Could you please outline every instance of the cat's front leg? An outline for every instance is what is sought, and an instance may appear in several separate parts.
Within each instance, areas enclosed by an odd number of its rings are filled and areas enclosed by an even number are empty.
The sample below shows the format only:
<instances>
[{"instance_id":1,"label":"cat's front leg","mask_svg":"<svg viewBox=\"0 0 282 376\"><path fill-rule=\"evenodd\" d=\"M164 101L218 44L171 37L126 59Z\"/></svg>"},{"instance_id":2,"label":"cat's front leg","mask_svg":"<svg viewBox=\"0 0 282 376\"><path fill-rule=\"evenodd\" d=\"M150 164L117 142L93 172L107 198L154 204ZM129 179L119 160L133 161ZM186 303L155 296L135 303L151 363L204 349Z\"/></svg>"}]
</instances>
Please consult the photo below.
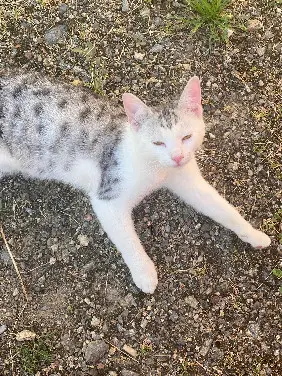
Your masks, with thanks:
<instances>
[{"instance_id":1,"label":"cat's front leg","mask_svg":"<svg viewBox=\"0 0 282 376\"><path fill-rule=\"evenodd\" d=\"M263 248L269 246L271 241L267 235L260 231L254 228L241 216L237 210L222 197L219 194L210 184L205 181L201 175L195 160L185 166L179 169L175 169L166 182L166 187L168 188L190 205L203 214L208 216L225 227L235 232L240 239L250 244L255 248Z\"/></svg>"},{"instance_id":2,"label":"cat's front leg","mask_svg":"<svg viewBox=\"0 0 282 376\"><path fill-rule=\"evenodd\" d=\"M133 221L131 215L131 210L116 202L116 200L101 200L93 198L92 201L93 208L102 226L110 238L122 255L124 260L129 268L136 286L146 293L153 293L158 283L157 273L154 264L145 251L141 243L135 230Z\"/></svg>"}]
</instances>

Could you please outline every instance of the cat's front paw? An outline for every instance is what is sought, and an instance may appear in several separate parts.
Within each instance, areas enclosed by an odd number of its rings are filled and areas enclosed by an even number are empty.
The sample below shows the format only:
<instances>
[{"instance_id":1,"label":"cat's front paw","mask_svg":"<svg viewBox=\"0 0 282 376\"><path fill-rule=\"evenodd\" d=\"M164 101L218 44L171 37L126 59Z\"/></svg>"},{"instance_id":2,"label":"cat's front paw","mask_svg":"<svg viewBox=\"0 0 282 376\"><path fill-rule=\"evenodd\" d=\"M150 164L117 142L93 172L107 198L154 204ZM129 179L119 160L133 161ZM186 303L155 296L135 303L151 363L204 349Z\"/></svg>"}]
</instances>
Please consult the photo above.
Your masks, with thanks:
<instances>
[{"instance_id":1,"label":"cat's front paw","mask_svg":"<svg viewBox=\"0 0 282 376\"><path fill-rule=\"evenodd\" d=\"M269 246L271 242L271 239L264 233L258 230L254 229L252 229L251 233L243 237L243 239L244 241L249 243L253 247L258 249L265 248Z\"/></svg>"},{"instance_id":2,"label":"cat's front paw","mask_svg":"<svg viewBox=\"0 0 282 376\"><path fill-rule=\"evenodd\" d=\"M149 258L145 261L139 262L138 265L134 266L135 267L130 268L133 280L137 287L143 291L145 293L153 294L155 290L158 283L158 279L156 270L153 262Z\"/></svg>"}]
</instances>

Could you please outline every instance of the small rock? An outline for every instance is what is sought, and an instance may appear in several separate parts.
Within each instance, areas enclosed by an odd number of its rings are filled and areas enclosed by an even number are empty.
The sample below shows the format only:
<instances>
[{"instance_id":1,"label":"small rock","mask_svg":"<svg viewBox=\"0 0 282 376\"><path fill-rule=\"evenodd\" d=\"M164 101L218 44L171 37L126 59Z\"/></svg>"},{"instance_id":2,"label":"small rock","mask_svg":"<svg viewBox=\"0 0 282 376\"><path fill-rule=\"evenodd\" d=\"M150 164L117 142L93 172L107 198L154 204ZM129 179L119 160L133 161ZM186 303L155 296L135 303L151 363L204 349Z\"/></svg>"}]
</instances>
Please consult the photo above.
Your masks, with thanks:
<instances>
[{"instance_id":1,"label":"small rock","mask_svg":"<svg viewBox=\"0 0 282 376\"><path fill-rule=\"evenodd\" d=\"M260 87L263 87L264 85L264 83L261 79L258 84L259 84Z\"/></svg>"},{"instance_id":2,"label":"small rock","mask_svg":"<svg viewBox=\"0 0 282 376\"><path fill-rule=\"evenodd\" d=\"M95 327L98 327L100 324L100 319L94 316L93 316L91 321L91 325Z\"/></svg>"},{"instance_id":3,"label":"small rock","mask_svg":"<svg viewBox=\"0 0 282 376\"><path fill-rule=\"evenodd\" d=\"M120 300L119 304L123 307L125 308L127 307L136 306L136 303L134 298L132 294L130 293L128 293L124 298Z\"/></svg>"},{"instance_id":4,"label":"small rock","mask_svg":"<svg viewBox=\"0 0 282 376\"><path fill-rule=\"evenodd\" d=\"M91 272L89 271L94 270L96 265L94 261L92 261L88 263L83 266L82 269L86 272Z\"/></svg>"},{"instance_id":5,"label":"small rock","mask_svg":"<svg viewBox=\"0 0 282 376\"><path fill-rule=\"evenodd\" d=\"M0 255L0 259L1 263L3 261L4 264L7 265L12 264L12 261L9 255L9 253L4 250L1 250Z\"/></svg>"},{"instance_id":6,"label":"small rock","mask_svg":"<svg viewBox=\"0 0 282 376\"><path fill-rule=\"evenodd\" d=\"M233 35L234 31L233 29L227 29L227 37L229 38Z\"/></svg>"},{"instance_id":7,"label":"small rock","mask_svg":"<svg viewBox=\"0 0 282 376\"><path fill-rule=\"evenodd\" d=\"M0 325L0 335L4 333L7 329L7 326L5 324L1 324L3 325Z\"/></svg>"},{"instance_id":8,"label":"small rock","mask_svg":"<svg viewBox=\"0 0 282 376\"><path fill-rule=\"evenodd\" d=\"M118 374L114 371L109 371L109 376L118 376Z\"/></svg>"},{"instance_id":9,"label":"small rock","mask_svg":"<svg viewBox=\"0 0 282 376\"><path fill-rule=\"evenodd\" d=\"M139 374L135 372L128 370L125 369L121 371L121 376L139 376Z\"/></svg>"},{"instance_id":10,"label":"small rock","mask_svg":"<svg viewBox=\"0 0 282 376\"><path fill-rule=\"evenodd\" d=\"M145 55L145 54L137 52L136 53L135 51L134 56L135 59L140 61L144 59Z\"/></svg>"},{"instance_id":11,"label":"small rock","mask_svg":"<svg viewBox=\"0 0 282 376\"><path fill-rule=\"evenodd\" d=\"M65 25L62 24L55 26L44 33L44 38L46 42L47 43L51 45L55 44L65 36L67 29Z\"/></svg>"},{"instance_id":12,"label":"small rock","mask_svg":"<svg viewBox=\"0 0 282 376\"><path fill-rule=\"evenodd\" d=\"M85 349L85 362L94 364L98 362L109 350L109 345L107 344L102 340L97 340L88 343Z\"/></svg>"},{"instance_id":13,"label":"small rock","mask_svg":"<svg viewBox=\"0 0 282 376\"><path fill-rule=\"evenodd\" d=\"M247 30L249 31L253 31L261 29L263 26L262 22L260 20L256 19L252 19L248 21L247 26Z\"/></svg>"},{"instance_id":14,"label":"small rock","mask_svg":"<svg viewBox=\"0 0 282 376\"><path fill-rule=\"evenodd\" d=\"M89 236L83 235L78 235L78 237L77 237L79 242L81 246L86 247L88 246L90 241L88 237Z\"/></svg>"},{"instance_id":15,"label":"small rock","mask_svg":"<svg viewBox=\"0 0 282 376\"><path fill-rule=\"evenodd\" d=\"M129 10L129 5L128 0L122 0L122 12L128 12Z\"/></svg>"},{"instance_id":16,"label":"small rock","mask_svg":"<svg viewBox=\"0 0 282 376\"><path fill-rule=\"evenodd\" d=\"M275 36L274 35L271 31L272 30L267 30L265 33L264 37L266 38L264 39L271 39Z\"/></svg>"},{"instance_id":17,"label":"small rock","mask_svg":"<svg viewBox=\"0 0 282 376\"><path fill-rule=\"evenodd\" d=\"M248 327L246 331L247 336L252 337L257 339L259 337L260 333L260 328L258 323L254 322L250 322Z\"/></svg>"},{"instance_id":18,"label":"small rock","mask_svg":"<svg viewBox=\"0 0 282 376\"><path fill-rule=\"evenodd\" d=\"M125 344L123 347L123 350L133 357L136 358L137 356L137 351L131 347Z\"/></svg>"},{"instance_id":19,"label":"small rock","mask_svg":"<svg viewBox=\"0 0 282 376\"><path fill-rule=\"evenodd\" d=\"M200 355L204 357L207 355L210 349L211 345L213 341L212 339L207 339L204 344L200 350Z\"/></svg>"},{"instance_id":20,"label":"small rock","mask_svg":"<svg viewBox=\"0 0 282 376\"><path fill-rule=\"evenodd\" d=\"M63 16L66 12L68 9L68 5L64 3L62 3L59 7L58 13L59 11L59 16Z\"/></svg>"},{"instance_id":21,"label":"small rock","mask_svg":"<svg viewBox=\"0 0 282 376\"><path fill-rule=\"evenodd\" d=\"M54 265L56 262L56 258L55 257L51 257L49 260L49 264L52 265Z\"/></svg>"},{"instance_id":22,"label":"small rock","mask_svg":"<svg viewBox=\"0 0 282 376\"><path fill-rule=\"evenodd\" d=\"M150 9L146 7L144 8L140 11L140 16L144 18L146 18L150 17Z\"/></svg>"},{"instance_id":23,"label":"small rock","mask_svg":"<svg viewBox=\"0 0 282 376\"><path fill-rule=\"evenodd\" d=\"M13 295L13 297L17 296L19 293L18 288L15 288L12 295Z\"/></svg>"},{"instance_id":24,"label":"small rock","mask_svg":"<svg viewBox=\"0 0 282 376\"><path fill-rule=\"evenodd\" d=\"M50 247L51 249L53 254L55 254L58 250L58 244L54 244Z\"/></svg>"},{"instance_id":25,"label":"small rock","mask_svg":"<svg viewBox=\"0 0 282 376\"><path fill-rule=\"evenodd\" d=\"M185 298L185 302L192 308L196 309L199 303L198 302L195 297L191 295L192 296L188 296Z\"/></svg>"},{"instance_id":26,"label":"small rock","mask_svg":"<svg viewBox=\"0 0 282 376\"><path fill-rule=\"evenodd\" d=\"M16 336L16 340L19 341L27 341L34 340L36 336L36 333L33 332L28 330L22 330L22 331L17 333Z\"/></svg>"},{"instance_id":27,"label":"small rock","mask_svg":"<svg viewBox=\"0 0 282 376\"><path fill-rule=\"evenodd\" d=\"M169 317L171 321L176 322L178 320L179 316L175 311L172 311Z\"/></svg>"},{"instance_id":28,"label":"small rock","mask_svg":"<svg viewBox=\"0 0 282 376\"><path fill-rule=\"evenodd\" d=\"M163 45L159 44L155 44L150 50L151 53L158 53L162 51L164 47Z\"/></svg>"},{"instance_id":29,"label":"small rock","mask_svg":"<svg viewBox=\"0 0 282 376\"><path fill-rule=\"evenodd\" d=\"M258 47L256 50L257 53L260 57L264 55L265 53L266 48L264 47Z\"/></svg>"}]
</instances>

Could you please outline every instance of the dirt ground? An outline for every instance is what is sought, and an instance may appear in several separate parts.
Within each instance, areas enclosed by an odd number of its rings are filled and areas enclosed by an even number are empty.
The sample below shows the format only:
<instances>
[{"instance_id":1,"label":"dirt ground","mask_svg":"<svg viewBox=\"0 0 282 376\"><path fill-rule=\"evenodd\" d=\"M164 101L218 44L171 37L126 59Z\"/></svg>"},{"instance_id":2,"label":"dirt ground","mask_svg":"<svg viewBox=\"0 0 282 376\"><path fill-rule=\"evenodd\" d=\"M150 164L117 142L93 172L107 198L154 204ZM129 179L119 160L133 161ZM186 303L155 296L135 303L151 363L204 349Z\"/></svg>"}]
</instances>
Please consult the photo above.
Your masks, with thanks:
<instances>
[{"instance_id":1,"label":"dirt ground","mask_svg":"<svg viewBox=\"0 0 282 376\"><path fill-rule=\"evenodd\" d=\"M252 224L271 235L272 245L266 250L253 250L230 232L185 205L165 191L159 192L146 199L135 211L136 228L148 253L156 263L160 282L154 295L143 294L135 287L118 251L113 247L97 221L87 198L72 188L55 183L31 181L18 177L5 178L0 185L0 215L5 236L20 271L30 299L27 303L2 237L0 244L0 375L50 375L168 376L219 375L258 376L282 374L281 281L273 269L282 269L282 220L281 71L281 28L282 14L281 1L233 1L229 9L233 16L233 32L228 43L218 43L209 49L208 32L202 31L192 35L189 29L180 28L175 17L185 17L185 1L129 1L129 9L121 9L121 1L106 1L10 0L0 3L0 70L20 67L26 70L37 70L75 84L84 84L103 95L120 99L123 92L131 91L153 105L168 100L180 93L189 77L195 74L201 77L207 133L203 148L197 156L204 175ZM25 329L37 334L35 339L19 341L18 334Z\"/></svg>"}]
</instances>

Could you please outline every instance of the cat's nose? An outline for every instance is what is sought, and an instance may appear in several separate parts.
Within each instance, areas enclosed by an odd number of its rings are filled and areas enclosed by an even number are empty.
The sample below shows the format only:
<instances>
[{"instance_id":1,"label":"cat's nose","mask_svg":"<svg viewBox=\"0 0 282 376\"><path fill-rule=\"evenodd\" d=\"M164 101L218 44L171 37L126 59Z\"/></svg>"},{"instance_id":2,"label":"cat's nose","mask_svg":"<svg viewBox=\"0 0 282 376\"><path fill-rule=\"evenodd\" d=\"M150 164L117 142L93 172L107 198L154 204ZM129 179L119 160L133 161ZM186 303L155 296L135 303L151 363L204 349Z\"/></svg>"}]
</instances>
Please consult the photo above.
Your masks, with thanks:
<instances>
[{"instance_id":1,"label":"cat's nose","mask_svg":"<svg viewBox=\"0 0 282 376\"><path fill-rule=\"evenodd\" d=\"M172 157L172 160L176 162L177 164L178 165L179 165L181 161L184 157L183 155L179 155Z\"/></svg>"}]
</instances>

